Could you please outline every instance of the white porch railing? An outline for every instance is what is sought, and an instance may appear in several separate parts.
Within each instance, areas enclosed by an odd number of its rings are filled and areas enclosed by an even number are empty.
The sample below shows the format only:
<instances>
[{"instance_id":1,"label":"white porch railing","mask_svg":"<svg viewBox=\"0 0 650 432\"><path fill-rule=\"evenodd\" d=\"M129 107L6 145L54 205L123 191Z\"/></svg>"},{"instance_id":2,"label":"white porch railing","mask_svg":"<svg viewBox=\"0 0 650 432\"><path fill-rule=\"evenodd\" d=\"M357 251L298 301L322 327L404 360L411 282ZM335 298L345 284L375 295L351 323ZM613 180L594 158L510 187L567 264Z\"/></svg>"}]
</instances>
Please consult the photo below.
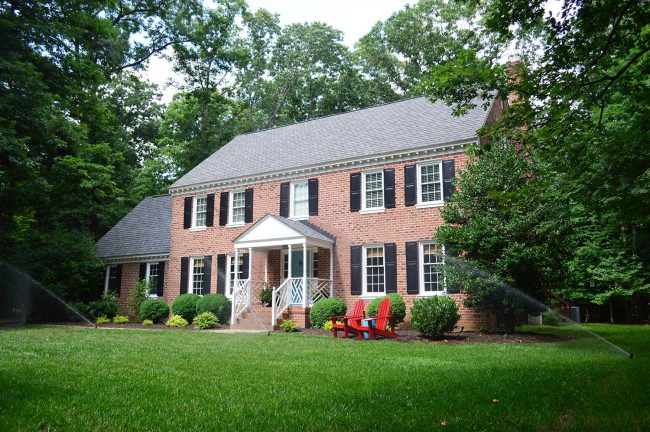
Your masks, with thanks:
<instances>
[{"instance_id":1,"label":"white porch railing","mask_svg":"<svg viewBox=\"0 0 650 432\"><path fill-rule=\"evenodd\" d=\"M233 289L232 314L231 319L231 323L234 323L237 318L248 308L252 305L251 286L251 282L250 278L243 280L237 280Z\"/></svg>"},{"instance_id":2,"label":"white porch railing","mask_svg":"<svg viewBox=\"0 0 650 432\"><path fill-rule=\"evenodd\" d=\"M310 306L317 301L324 298L328 298L332 296L332 281L328 279L308 278L307 281L307 297L309 301L308 305Z\"/></svg>"},{"instance_id":3,"label":"white porch railing","mask_svg":"<svg viewBox=\"0 0 650 432\"><path fill-rule=\"evenodd\" d=\"M273 290L272 295L272 321L271 325L275 327L277 320L288 307L290 306L291 302L290 290L289 289L291 279L286 279L280 286Z\"/></svg>"}]
</instances>

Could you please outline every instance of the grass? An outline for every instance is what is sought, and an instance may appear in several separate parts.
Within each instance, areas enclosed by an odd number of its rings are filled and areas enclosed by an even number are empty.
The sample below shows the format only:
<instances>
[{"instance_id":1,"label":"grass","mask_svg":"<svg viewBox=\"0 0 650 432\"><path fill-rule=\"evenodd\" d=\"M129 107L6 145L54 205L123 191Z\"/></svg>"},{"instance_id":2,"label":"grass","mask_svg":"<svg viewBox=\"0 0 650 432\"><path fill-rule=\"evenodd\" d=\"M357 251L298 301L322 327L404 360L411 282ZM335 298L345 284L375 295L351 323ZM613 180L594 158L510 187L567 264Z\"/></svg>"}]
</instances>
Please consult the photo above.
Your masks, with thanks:
<instances>
[{"instance_id":1,"label":"grass","mask_svg":"<svg viewBox=\"0 0 650 432\"><path fill-rule=\"evenodd\" d=\"M592 337L566 326L552 330L561 334L574 333L576 339L566 342L537 344L453 345L383 341L370 343L296 334L227 334L133 330L105 330L52 327L33 327L0 330L0 431L26 430L119 431L173 430L178 431L229 430L352 430L557 431L568 430L619 431L650 430L650 326L592 325L588 328L635 353L634 361L615 353Z\"/></svg>"}]
</instances>

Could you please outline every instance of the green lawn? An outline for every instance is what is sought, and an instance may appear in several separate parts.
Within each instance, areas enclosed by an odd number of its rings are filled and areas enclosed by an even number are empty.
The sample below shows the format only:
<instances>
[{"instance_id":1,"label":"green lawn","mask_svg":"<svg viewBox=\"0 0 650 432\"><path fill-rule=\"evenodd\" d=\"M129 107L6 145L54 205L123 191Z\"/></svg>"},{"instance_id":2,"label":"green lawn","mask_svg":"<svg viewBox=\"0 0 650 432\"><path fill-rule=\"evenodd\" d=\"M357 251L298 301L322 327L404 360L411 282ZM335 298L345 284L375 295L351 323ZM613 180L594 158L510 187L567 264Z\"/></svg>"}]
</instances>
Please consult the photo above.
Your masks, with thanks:
<instances>
[{"instance_id":1,"label":"green lawn","mask_svg":"<svg viewBox=\"0 0 650 432\"><path fill-rule=\"evenodd\" d=\"M27 430L157 431L256 430L364 430L441 430L548 431L567 430L620 431L650 430L650 327L593 325L588 327L635 354L633 361L616 354L584 333L577 333L577 339L566 342L525 345L475 345L407 344L388 341L369 343L297 334L232 334L35 327L0 330L0 431ZM571 328L553 329L561 333L571 332Z\"/></svg>"}]
</instances>

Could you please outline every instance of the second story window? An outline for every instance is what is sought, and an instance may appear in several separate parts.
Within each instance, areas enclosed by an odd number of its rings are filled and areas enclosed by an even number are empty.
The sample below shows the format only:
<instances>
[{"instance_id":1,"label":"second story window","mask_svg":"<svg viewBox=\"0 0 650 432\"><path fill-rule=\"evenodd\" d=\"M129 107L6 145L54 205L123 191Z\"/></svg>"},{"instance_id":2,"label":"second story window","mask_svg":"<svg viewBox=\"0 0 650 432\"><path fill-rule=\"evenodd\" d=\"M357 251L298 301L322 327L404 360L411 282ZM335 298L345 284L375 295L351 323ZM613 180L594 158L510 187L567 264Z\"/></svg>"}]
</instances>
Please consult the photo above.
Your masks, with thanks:
<instances>
[{"instance_id":1,"label":"second story window","mask_svg":"<svg viewBox=\"0 0 650 432\"><path fill-rule=\"evenodd\" d=\"M438 204L443 202L443 183L441 162L437 160L437 162L425 163L418 165L418 204Z\"/></svg>"},{"instance_id":2,"label":"second story window","mask_svg":"<svg viewBox=\"0 0 650 432\"><path fill-rule=\"evenodd\" d=\"M245 223L245 193L244 189L239 191L234 191L230 193L231 204L230 207L230 224L241 224Z\"/></svg>"},{"instance_id":3,"label":"second story window","mask_svg":"<svg viewBox=\"0 0 650 432\"><path fill-rule=\"evenodd\" d=\"M362 182L362 210L379 210L384 208L384 194L383 171L374 171L372 172L367 172L363 173Z\"/></svg>"},{"instance_id":4,"label":"second story window","mask_svg":"<svg viewBox=\"0 0 650 432\"><path fill-rule=\"evenodd\" d=\"M291 183L291 209L290 214L292 218L309 218L309 198L308 181Z\"/></svg>"},{"instance_id":5,"label":"second story window","mask_svg":"<svg viewBox=\"0 0 650 432\"><path fill-rule=\"evenodd\" d=\"M199 197L194 197L193 228L201 228L206 227L207 203L207 196L201 196Z\"/></svg>"}]
</instances>

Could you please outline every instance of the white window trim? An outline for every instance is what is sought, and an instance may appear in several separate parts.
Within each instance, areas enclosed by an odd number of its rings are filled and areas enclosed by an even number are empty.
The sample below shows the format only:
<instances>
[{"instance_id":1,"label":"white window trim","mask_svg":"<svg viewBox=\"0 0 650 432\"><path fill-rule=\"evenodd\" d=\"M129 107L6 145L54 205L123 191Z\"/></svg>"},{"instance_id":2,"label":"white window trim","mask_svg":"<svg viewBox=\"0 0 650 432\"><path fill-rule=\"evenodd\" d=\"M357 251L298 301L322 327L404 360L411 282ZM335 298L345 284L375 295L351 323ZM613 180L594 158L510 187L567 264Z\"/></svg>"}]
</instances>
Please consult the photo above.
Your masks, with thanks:
<instances>
[{"instance_id":1,"label":"white window trim","mask_svg":"<svg viewBox=\"0 0 650 432\"><path fill-rule=\"evenodd\" d=\"M225 294L227 298L231 298L234 296L230 292L230 284L232 280L231 277L231 273L230 269L235 257L235 254L228 254L226 260L226 281ZM239 259L243 261L243 254L239 253ZM242 261L242 268L239 269L241 274L244 264Z\"/></svg>"},{"instance_id":2,"label":"white window trim","mask_svg":"<svg viewBox=\"0 0 650 432\"><path fill-rule=\"evenodd\" d=\"M237 189L229 192L228 222L227 227L240 227L245 225L245 215L244 217L244 221L238 222L233 222L234 209L233 206L234 195L238 193L244 193L244 201L245 199L245 189ZM245 200L244 202L244 213L245 211Z\"/></svg>"},{"instance_id":3,"label":"white window trim","mask_svg":"<svg viewBox=\"0 0 650 432\"><path fill-rule=\"evenodd\" d=\"M200 259L204 260L204 256L197 256L193 257L190 257L189 261L188 282L188 289L187 293L194 294L193 280L194 274L193 269L194 271L194 261ZM204 262L203 274L205 278L205 261ZM205 283L205 279L203 281L204 285ZM201 296L203 295L199 294L197 294Z\"/></svg>"},{"instance_id":4,"label":"white window trim","mask_svg":"<svg viewBox=\"0 0 650 432\"><path fill-rule=\"evenodd\" d=\"M383 170L379 169L380 170L376 170L366 171L362 172L361 185L361 208L359 212L361 214L380 213L385 211L385 198L384 193L385 187L384 182L385 182ZM366 201L366 177L371 174L375 174L380 172L382 180L382 201L384 205L380 207L367 208Z\"/></svg>"},{"instance_id":5,"label":"white window trim","mask_svg":"<svg viewBox=\"0 0 650 432\"><path fill-rule=\"evenodd\" d=\"M153 264L159 265L159 264L158 260L154 262L147 262L146 265L146 274L145 278L148 289L151 286L149 285L150 279L150 266ZM156 286L153 293L150 292L148 295L149 298L156 299L158 298L157 291L157 286ZM161 275L157 275L158 278Z\"/></svg>"},{"instance_id":6,"label":"white window trim","mask_svg":"<svg viewBox=\"0 0 650 432\"><path fill-rule=\"evenodd\" d=\"M419 293L419 297L439 296L443 296L447 294L446 285L446 281L443 273L442 278L443 276L442 283L443 289L438 291L424 291L424 246L427 245L436 244L436 241L421 241L418 245L418 259ZM443 256L443 267L445 262L445 248L443 244L440 248Z\"/></svg>"},{"instance_id":7,"label":"white window trim","mask_svg":"<svg viewBox=\"0 0 650 432\"><path fill-rule=\"evenodd\" d=\"M108 295L109 282L110 268L117 268L117 265L107 265L105 271L104 291L105 296L107 293Z\"/></svg>"},{"instance_id":8,"label":"white window trim","mask_svg":"<svg viewBox=\"0 0 650 432\"><path fill-rule=\"evenodd\" d=\"M368 244L362 246L362 294L361 299L372 299L386 295L386 265L385 248L384 244ZM376 292L368 292L367 287L367 248L377 248L381 247L383 252L384 284L384 291L375 293Z\"/></svg>"},{"instance_id":9,"label":"white window trim","mask_svg":"<svg viewBox=\"0 0 650 432\"><path fill-rule=\"evenodd\" d=\"M309 187L308 180L301 180L297 181L291 182L290 187L290 191L289 214L289 218L295 220L309 220ZM307 214L305 215L296 216L295 213L294 199L295 193L294 191L297 184L303 184L307 185Z\"/></svg>"},{"instance_id":10,"label":"white window trim","mask_svg":"<svg viewBox=\"0 0 650 432\"><path fill-rule=\"evenodd\" d=\"M196 226L197 206L197 200L201 198L205 198L206 200L206 207L207 205L207 195L199 195L193 197L192 210L192 222L191 226L190 231L203 231L207 229L207 225L201 226ZM206 209L206 219L207 217L207 207Z\"/></svg>"},{"instance_id":11,"label":"white window trim","mask_svg":"<svg viewBox=\"0 0 650 432\"><path fill-rule=\"evenodd\" d=\"M416 175L417 199L416 208L423 208L440 207L444 205L444 194L443 169L441 160L429 160L431 161L422 162L417 164ZM440 179L441 200L434 201L430 201L422 202L422 179L421 170L423 166L437 165L435 164L439 165Z\"/></svg>"}]
</instances>

